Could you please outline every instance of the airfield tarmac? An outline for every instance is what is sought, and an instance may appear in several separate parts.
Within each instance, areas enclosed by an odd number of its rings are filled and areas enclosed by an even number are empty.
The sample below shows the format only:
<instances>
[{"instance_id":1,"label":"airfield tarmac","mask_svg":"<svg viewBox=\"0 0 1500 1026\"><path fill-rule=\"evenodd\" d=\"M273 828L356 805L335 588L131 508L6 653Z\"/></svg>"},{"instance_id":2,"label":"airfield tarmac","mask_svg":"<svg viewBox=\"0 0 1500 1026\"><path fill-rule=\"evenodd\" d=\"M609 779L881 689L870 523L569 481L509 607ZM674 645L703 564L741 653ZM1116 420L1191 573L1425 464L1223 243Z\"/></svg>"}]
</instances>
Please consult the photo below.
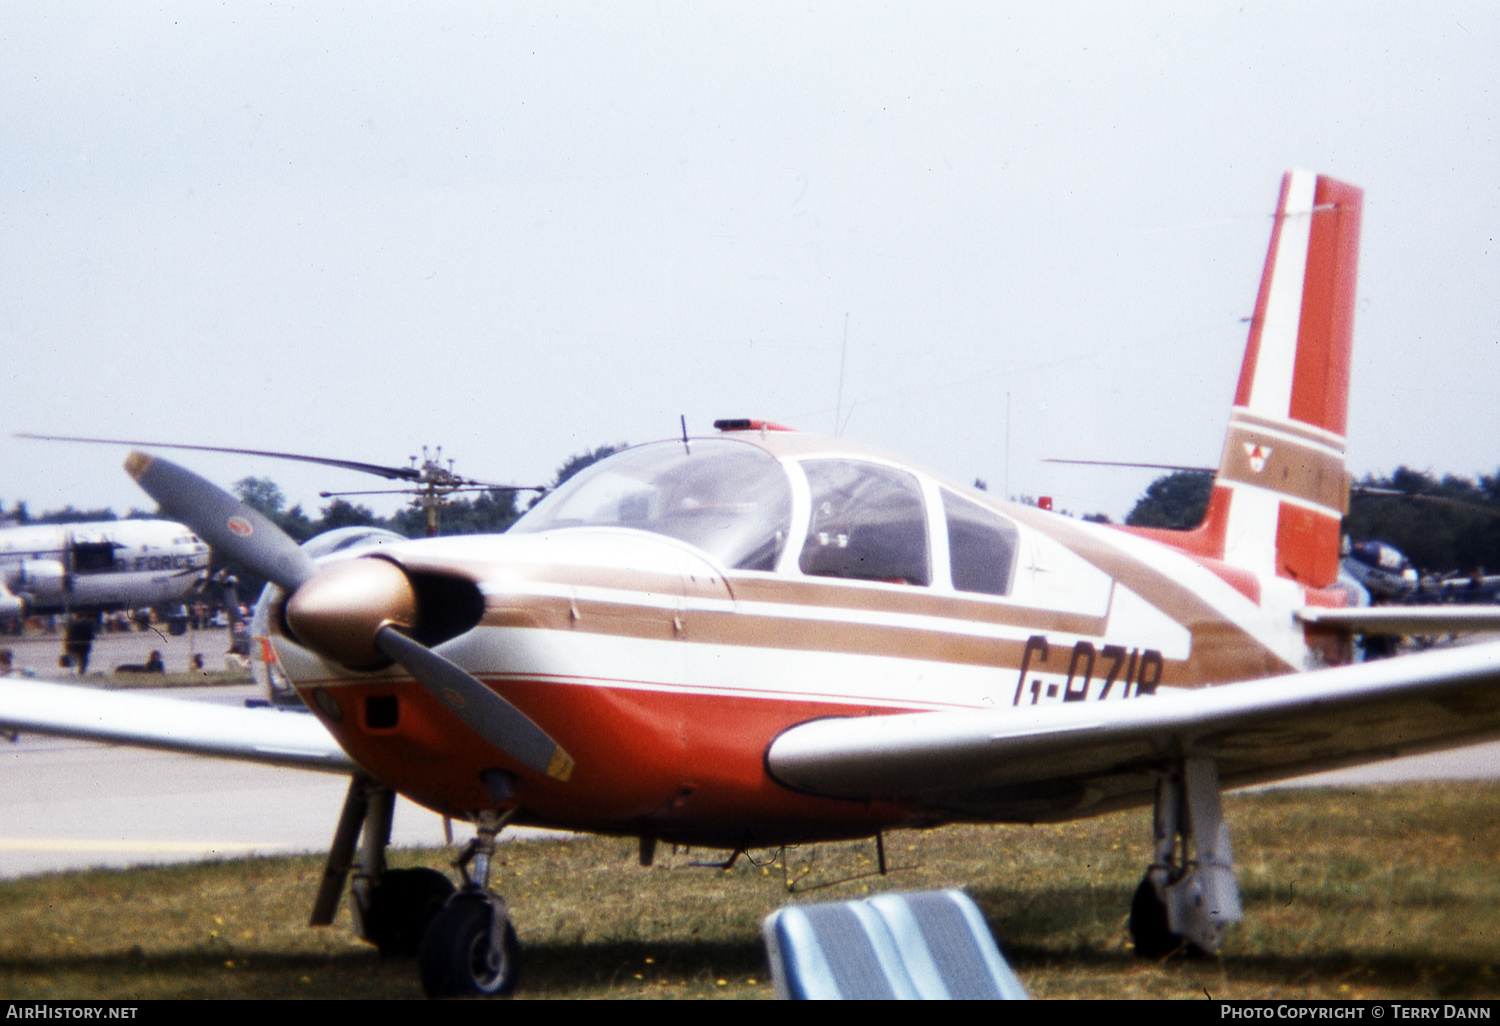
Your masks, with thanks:
<instances>
[{"instance_id":1,"label":"airfield tarmac","mask_svg":"<svg viewBox=\"0 0 1500 1026\"><path fill-rule=\"evenodd\" d=\"M348 785L344 776L24 734L13 743L0 738L0 878L101 866L116 867L262 854L327 852ZM186 673L194 652L205 653L205 666L222 670L229 632L211 629L174 637L151 633L103 634L95 642L89 667L101 669L124 663L144 663L153 649L161 650L167 673ZM444 845L443 818L401 797L395 810L391 844L400 847ZM12 649L15 666L56 675L60 635L0 639L0 647ZM152 694L237 705L263 695L253 684L153 689ZM454 839L460 843L473 834L464 823L454 823ZM549 832L507 830L501 837L539 836Z\"/></svg>"},{"instance_id":2,"label":"airfield tarmac","mask_svg":"<svg viewBox=\"0 0 1500 1026\"><path fill-rule=\"evenodd\" d=\"M14 742L0 741L0 878L101 866L115 867L264 854L326 852L348 787L346 777L24 734ZM1500 775L1500 741L1438 754L1405 758L1292 780L1276 787L1341 787L1441 779L1494 779ZM91 668L145 661L152 649L162 650L168 673L187 672L194 652L204 653L207 667L222 668L227 630L195 631L173 639L152 633L106 634L95 641ZM443 821L439 816L404 799L397 800L392 845L429 847L444 845ZM56 635L0 639L0 647L12 648L17 667L32 667L41 675L55 674L61 641ZM247 698L263 697L252 685L176 688L153 692L196 700L241 704ZM510 838L544 835L548 832L506 830ZM464 824L454 824L456 841L470 836Z\"/></svg>"}]
</instances>

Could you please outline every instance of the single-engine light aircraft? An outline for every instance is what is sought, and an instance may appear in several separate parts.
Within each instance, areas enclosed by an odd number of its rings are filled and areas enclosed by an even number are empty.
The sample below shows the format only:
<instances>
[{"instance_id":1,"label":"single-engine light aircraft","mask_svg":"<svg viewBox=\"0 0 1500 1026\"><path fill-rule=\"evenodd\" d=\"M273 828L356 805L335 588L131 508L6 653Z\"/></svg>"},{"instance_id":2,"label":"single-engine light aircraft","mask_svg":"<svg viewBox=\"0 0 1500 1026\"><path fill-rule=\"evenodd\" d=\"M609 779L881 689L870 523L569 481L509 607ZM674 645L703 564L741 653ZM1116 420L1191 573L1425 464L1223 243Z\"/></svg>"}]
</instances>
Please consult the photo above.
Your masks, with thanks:
<instances>
[{"instance_id":1,"label":"single-engine light aircraft","mask_svg":"<svg viewBox=\"0 0 1500 1026\"><path fill-rule=\"evenodd\" d=\"M195 590L207 576L210 548L182 524L156 520L123 520L67 524L38 524L0 528L0 617L64 611L135 608L180 600Z\"/></svg>"},{"instance_id":2,"label":"single-engine light aircraft","mask_svg":"<svg viewBox=\"0 0 1500 1026\"><path fill-rule=\"evenodd\" d=\"M638 837L647 862L658 839L732 850L853 838L956 821L1051 822L1152 805L1153 852L1129 918L1138 953L1156 956L1184 944L1211 951L1242 913L1220 791L1500 735L1500 643L1460 647L1374 663L1351 663L1354 633L1402 629L1409 609L1349 609L1337 582L1341 520L1348 494L1344 440L1362 191L1329 178L1295 170L1285 176L1211 502L1204 524L1188 533L1103 526L1005 502L871 449L754 420L719 421L717 436L644 444L597 463L543 499L505 534L405 541L375 534L312 541L305 549L215 485L162 458L133 451L126 468L152 497L214 546L273 581L257 616L277 663L313 716L254 710L188 710L112 694L80 723L66 689L37 684L0 690L0 722L12 729L53 731L353 774L312 921L329 923L349 868L358 929L385 950L416 950L428 994L501 994L514 984L516 941L505 902L486 887L496 833L508 822ZM385 871L393 792L478 828L459 860L460 887L431 871ZM1500 627L1494 612L1465 627Z\"/></svg>"}]
</instances>

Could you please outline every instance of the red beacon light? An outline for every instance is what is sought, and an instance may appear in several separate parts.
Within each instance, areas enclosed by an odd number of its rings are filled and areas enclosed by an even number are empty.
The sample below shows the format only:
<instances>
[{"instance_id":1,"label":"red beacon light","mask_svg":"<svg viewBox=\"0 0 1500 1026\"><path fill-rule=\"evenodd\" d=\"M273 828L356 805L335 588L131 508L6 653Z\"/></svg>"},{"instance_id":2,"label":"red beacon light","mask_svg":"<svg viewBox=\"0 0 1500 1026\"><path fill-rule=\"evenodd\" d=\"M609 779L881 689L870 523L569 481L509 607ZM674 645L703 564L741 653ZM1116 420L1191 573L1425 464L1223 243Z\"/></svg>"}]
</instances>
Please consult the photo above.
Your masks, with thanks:
<instances>
[{"instance_id":1,"label":"red beacon light","mask_svg":"<svg viewBox=\"0 0 1500 1026\"><path fill-rule=\"evenodd\" d=\"M742 431L752 430L757 431L794 431L797 430L777 423L764 420L744 418L736 418L734 419L720 419L713 422L713 427L721 432Z\"/></svg>"}]
</instances>

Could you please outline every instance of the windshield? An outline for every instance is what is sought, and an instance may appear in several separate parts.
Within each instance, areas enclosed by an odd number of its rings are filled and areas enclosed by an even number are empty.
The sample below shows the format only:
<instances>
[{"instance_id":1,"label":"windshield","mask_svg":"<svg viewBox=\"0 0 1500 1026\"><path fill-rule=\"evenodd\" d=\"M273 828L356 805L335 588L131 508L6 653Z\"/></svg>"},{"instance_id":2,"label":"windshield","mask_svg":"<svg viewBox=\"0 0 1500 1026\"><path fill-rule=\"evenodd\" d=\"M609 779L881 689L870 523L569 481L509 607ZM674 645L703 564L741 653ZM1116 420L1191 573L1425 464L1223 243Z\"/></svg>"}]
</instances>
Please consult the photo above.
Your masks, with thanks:
<instances>
[{"instance_id":1,"label":"windshield","mask_svg":"<svg viewBox=\"0 0 1500 1026\"><path fill-rule=\"evenodd\" d=\"M790 527L791 494L784 469L772 456L749 444L721 439L695 439L688 454L681 442L661 442L630 449L589 467L561 486L511 527L511 533L537 532L575 526L610 526L634 528L672 537L702 548L726 566L737 569L774 570Z\"/></svg>"}]
</instances>

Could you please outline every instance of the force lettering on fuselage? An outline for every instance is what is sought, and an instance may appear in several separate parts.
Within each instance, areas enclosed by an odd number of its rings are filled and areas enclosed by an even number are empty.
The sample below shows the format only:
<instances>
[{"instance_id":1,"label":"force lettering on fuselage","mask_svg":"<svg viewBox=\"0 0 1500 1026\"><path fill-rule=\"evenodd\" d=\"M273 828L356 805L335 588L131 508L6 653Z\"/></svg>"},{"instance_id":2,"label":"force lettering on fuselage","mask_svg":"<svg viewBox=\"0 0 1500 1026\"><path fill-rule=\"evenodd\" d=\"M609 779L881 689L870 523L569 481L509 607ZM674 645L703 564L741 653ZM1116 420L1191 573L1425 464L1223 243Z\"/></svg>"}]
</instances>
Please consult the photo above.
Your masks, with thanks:
<instances>
[{"instance_id":1,"label":"force lettering on fuselage","mask_svg":"<svg viewBox=\"0 0 1500 1026\"><path fill-rule=\"evenodd\" d=\"M186 570L201 569L209 564L206 554L186 553L156 555L129 557L115 560L112 568L113 572L148 572L172 570Z\"/></svg>"},{"instance_id":2,"label":"force lettering on fuselage","mask_svg":"<svg viewBox=\"0 0 1500 1026\"><path fill-rule=\"evenodd\" d=\"M1012 705L1020 706L1028 695L1031 706L1047 701L1075 702L1089 700L1121 699L1154 694L1162 676L1163 658L1158 650L1108 645L1098 649L1089 641L1079 640L1066 655L1066 672L1063 668L1064 652L1049 644L1044 635L1032 635L1026 643Z\"/></svg>"}]
</instances>

